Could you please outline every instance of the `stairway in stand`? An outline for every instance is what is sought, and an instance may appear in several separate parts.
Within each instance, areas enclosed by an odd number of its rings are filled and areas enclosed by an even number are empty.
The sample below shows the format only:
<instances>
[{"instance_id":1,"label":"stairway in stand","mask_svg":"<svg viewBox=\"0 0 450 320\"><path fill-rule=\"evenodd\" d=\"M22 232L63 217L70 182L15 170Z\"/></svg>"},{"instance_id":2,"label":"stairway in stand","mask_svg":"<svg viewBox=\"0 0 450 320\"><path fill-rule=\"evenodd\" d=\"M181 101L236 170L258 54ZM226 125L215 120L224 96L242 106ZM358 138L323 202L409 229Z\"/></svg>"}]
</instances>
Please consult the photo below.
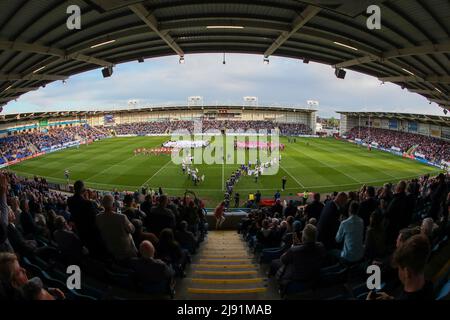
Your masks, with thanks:
<instances>
[{"instance_id":1,"label":"stairway in stand","mask_svg":"<svg viewBox=\"0 0 450 320\"><path fill-rule=\"evenodd\" d=\"M191 300L198 299L221 300L231 299L238 300L254 300L277 299L279 298L275 290L268 287L268 283L267 278L260 269L259 265L245 243L236 231L210 231L204 244L193 258L192 264L187 271L187 277L181 281L177 288L176 299Z\"/></svg>"}]
</instances>

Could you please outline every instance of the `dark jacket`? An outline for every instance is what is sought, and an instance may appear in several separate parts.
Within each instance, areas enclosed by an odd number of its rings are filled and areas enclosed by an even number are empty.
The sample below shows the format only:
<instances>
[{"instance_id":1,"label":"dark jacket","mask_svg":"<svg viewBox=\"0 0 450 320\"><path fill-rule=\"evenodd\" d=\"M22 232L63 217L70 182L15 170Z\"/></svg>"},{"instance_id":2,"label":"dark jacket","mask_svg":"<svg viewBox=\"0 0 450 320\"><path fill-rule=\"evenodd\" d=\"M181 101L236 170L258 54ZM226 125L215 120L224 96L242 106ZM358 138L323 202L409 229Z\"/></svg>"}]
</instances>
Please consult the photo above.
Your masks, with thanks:
<instances>
[{"instance_id":1,"label":"dark jacket","mask_svg":"<svg viewBox=\"0 0 450 320\"><path fill-rule=\"evenodd\" d=\"M282 281L289 281L296 280L308 282L315 280L317 280L320 274L320 269L324 261L326 254L325 248L321 243L315 242L317 243L308 243L292 247L281 256L281 261L285 267L284 273L281 277Z\"/></svg>"},{"instance_id":2,"label":"dark jacket","mask_svg":"<svg viewBox=\"0 0 450 320\"><path fill-rule=\"evenodd\" d=\"M174 274L173 270L168 267L164 262L158 259L154 259L152 258L148 259L140 257L142 258L133 258L130 263L131 268L134 270L134 275L136 280L138 284L145 285L166 280L166 281L170 281Z\"/></svg>"},{"instance_id":3,"label":"dark jacket","mask_svg":"<svg viewBox=\"0 0 450 320\"><path fill-rule=\"evenodd\" d=\"M393 198L388 207L386 213L386 219L388 220L387 233L388 243L391 244L394 242L398 235L399 231L403 228L407 227L411 221L412 215L411 208L405 192L394 194Z\"/></svg>"},{"instance_id":4,"label":"dark jacket","mask_svg":"<svg viewBox=\"0 0 450 320\"><path fill-rule=\"evenodd\" d=\"M170 209L160 206L156 206L151 209L150 214L148 214L144 221L144 224L148 231L153 233L158 236L163 229L168 228L175 229L176 223L175 216Z\"/></svg>"},{"instance_id":5,"label":"dark jacket","mask_svg":"<svg viewBox=\"0 0 450 320\"><path fill-rule=\"evenodd\" d=\"M318 201L313 201L312 203L308 204L305 208L305 214L308 220L312 218L314 218L318 221L319 221L321 213L324 207L324 205L322 202Z\"/></svg>"},{"instance_id":6,"label":"dark jacket","mask_svg":"<svg viewBox=\"0 0 450 320\"><path fill-rule=\"evenodd\" d=\"M372 198L372 197L362 201L360 204L358 212L358 216L363 219L364 223L364 226L366 229L370 222L370 215L377 209L378 205L378 201L374 198Z\"/></svg>"},{"instance_id":7,"label":"dark jacket","mask_svg":"<svg viewBox=\"0 0 450 320\"><path fill-rule=\"evenodd\" d=\"M318 222L317 229L318 236L317 237L318 241L322 242L326 249L329 250L337 248L337 244L335 238L340 224L339 217L340 213L337 205L334 201L330 201L332 202L327 203L321 213L320 218Z\"/></svg>"},{"instance_id":8,"label":"dark jacket","mask_svg":"<svg viewBox=\"0 0 450 320\"><path fill-rule=\"evenodd\" d=\"M85 199L79 195L74 195L68 199L67 203L71 214L70 219L75 225L77 233L84 246L86 246L91 254L96 255L103 255L106 251L106 247L105 247L96 223L96 216L98 212L96 205L91 201Z\"/></svg>"}]
</instances>

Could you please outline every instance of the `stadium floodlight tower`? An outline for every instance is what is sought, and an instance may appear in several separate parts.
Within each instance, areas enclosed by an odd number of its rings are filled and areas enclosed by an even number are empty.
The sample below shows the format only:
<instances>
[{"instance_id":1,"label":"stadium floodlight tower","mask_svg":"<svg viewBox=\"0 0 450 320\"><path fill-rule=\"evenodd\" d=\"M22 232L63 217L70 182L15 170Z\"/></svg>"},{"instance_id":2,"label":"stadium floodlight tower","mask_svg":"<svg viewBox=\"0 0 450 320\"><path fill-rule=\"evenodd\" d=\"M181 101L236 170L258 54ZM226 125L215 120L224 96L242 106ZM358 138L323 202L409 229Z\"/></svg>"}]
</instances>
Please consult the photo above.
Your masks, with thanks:
<instances>
[{"instance_id":1,"label":"stadium floodlight tower","mask_svg":"<svg viewBox=\"0 0 450 320\"><path fill-rule=\"evenodd\" d=\"M307 100L308 109L311 109L316 108L316 110L319 106L319 101L315 100ZM314 120L313 118L314 123L317 123L317 115Z\"/></svg>"},{"instance_id":2,"label":"stadium floodlight tower","mask_svg":"<svg viewBox=\"0 0 450 320\"><path fill-rule=\"evenodd\" d=\"M139 100L133 99L132 99L128 101L128 105L129 109L133 109L137 108L139 104Z\"/></svg>"},{"instance_id":3,"label":"stadium floodlight tower","mask_svg":"<svg viewBox=\"0 0 450 320\"><path fill-rule=\"evenodd\" d=\"M188 97L188 107L195 106L199 106L203 107L204 106L203 102L204 100L202 96L192 96Z\"/></svg>"},{"instance_id":4,"label":"stadium floodlight tower","mask_svg":"<svg viewBox=\"0 0 450 320\"><path fill-rule=\"evenodd\" d=\"M319 101L315 100L308 100L307 103L309 109L313 108L313 107L315 108L319 107Z\"/></svg>"},{"instance_id":5,"label":"stadium floodlight tower","mask_svg":"<svg viewBox=\"0 0 450 320\"><path fill-rule=\"evenodd\" d=\"M245 96L244 98L243 96L244 106L258 106L258 97L252 96Z\"/></svg>"}]
</instances>

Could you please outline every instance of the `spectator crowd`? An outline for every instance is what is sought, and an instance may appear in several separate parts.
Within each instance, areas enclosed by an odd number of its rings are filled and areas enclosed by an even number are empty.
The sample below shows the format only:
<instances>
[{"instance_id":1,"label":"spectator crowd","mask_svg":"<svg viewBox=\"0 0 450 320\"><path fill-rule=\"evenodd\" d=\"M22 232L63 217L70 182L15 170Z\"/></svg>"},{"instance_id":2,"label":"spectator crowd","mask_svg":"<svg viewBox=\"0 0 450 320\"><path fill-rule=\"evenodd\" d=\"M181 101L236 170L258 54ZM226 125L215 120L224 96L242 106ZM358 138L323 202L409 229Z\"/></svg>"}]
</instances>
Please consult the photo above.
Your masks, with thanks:
<instances>
[{"instance_id":1,"label":"spectator crowd","mask_svg":"<svg viewBox=\"0 0 450 320\"><path fill-rule=\"evenodd\" d=\"M18 159L24 158L43 151L44 149L54 147L61 147L63 144L80 140L84 141L88 140L92 141L106 137L107 134L102 127L96 127L95 129L89 126L70 126L72 127L54 128L44 131L37 131L17 134L0 138L0 164Z\"/></svg>"},{"instance_id":2,"label":"spectator crowd","mask_svg":"<svg viewBox=\"0 0 450 320\"><path fill-rule=\"evenodd\" d=\"M345 284L346 294L340 293L336 299L346 299L352 284L361 283L359 291L364 292L363 299L435 299L434 287L429 278L425 278L424 270L430 261L431 255L448 242L449 232L448 218L450 203L450 176L442 174L436 177L425 176L409 181L400 181L397 185L387 184L378 189L372 186L363 186L359 191L334 193L322 201L320 194L315 193L305 206L291 200L283 203L278 197L272 206L259 207L259 200L248 201L253 210L241 222L239 231L250 246L260 257L260 262L270 264L269 276L275 277L283 294L305 292L310 293L331 285ZM383 290L368 295L366 267L373 264L378 265L382 272Z\"/></svg>"},{"instance_id":3,"label":"spectator crowd","mask_svg":"<svg viewBox=\"0 0 450 320\"><path fill-rule=\"evenodd\" d=\"M350 139L360 138L364 142L368 144L373 142L377 143L382 147L388 149L395 147L399 148L401 152L406 152L416 146L415 152L423 155L428 160L439 164L442 160L450 163L450 142L445 140L413 133L404 132L378 128L358 127L353 127L347 135Z\"/></svg>"},{"instance_id":4,"label":"spectator crowd","mask_svg":"<svg viewBox=\"0 0 450 320\"><path fill-rule=\"evenodd\" d=\"M84 275L95 277L97 281L103 279L105 283L126 284L133 292L172 294L176 278L185 276L184 270L205 235L206 229L203 204L197 197L170 198L160 189L156 191L145 188L134 193L122 193L116 192L103 194L86 189L82 181L77 181L74 186L74 194L70 196L51 191L45 179L38 178L30 179L21 178L12 173L2 172L0 176L0 210L1 214L0 245L0 299L39 300L77 298L80 294L67 289L65 279L57 278L65 275L67 265L80 265ZM93 290L88 293L100 299L109 293L106 287L104 291ZM82 287L85 291L96 286L83 283Z\"/></svg>"}]
</instances>

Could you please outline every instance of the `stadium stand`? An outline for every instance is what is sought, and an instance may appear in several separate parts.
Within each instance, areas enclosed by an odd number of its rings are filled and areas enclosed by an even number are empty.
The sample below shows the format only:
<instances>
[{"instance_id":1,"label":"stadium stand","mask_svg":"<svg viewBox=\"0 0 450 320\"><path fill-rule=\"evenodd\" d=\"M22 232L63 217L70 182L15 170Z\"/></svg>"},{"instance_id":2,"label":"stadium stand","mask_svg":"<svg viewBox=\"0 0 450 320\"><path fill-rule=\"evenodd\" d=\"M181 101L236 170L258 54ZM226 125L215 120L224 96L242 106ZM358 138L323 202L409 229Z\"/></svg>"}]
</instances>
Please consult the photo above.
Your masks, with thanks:
<instances>
[{"instance_id":1,"label":"stadium stand","mask_svg":"<svg viewBox=\"0 0 450 320\"><path fill-rule=\"evenodd\" d=\"M434 287L425 277L424 271L442 251L448 250L448 214L450 203L450 177L442 174L436 177L425 177L377 189L364 186L361 190L349 193L335 193L322 204L319 194L305 206L292 202L288 204L277 201L271 208L253 202L251 211L241 222L238 231L242 238L217 233L213 238L220 238L245 253L247 264L236 264L231 257L210 257L219 244L209 243L205 246L200 245L207 236L204 205L199 198L171 198L159 191L142 190L133 194L107 194L85 189L82 181L76 182L73 196L50 190L47 180L41 178L27 179L5 172L0 175L1 240L0 271L2 299L62 299L77 300L151 298L174 298L176 282L182 283L193 254L200 253L202 263L193 265L194 272L204 277L194 281L189 277L187 296L193 298L239 293L246 294L255 299L266 297L268 288L254 285L263 279L262 270L266 269L277 285L282 298L367 299L368 289L364 285L366 277L365 266L375 263L381 267L384 293L378 293L377 297L396 296L403 299L442 299L447 293L448 270L441 270L437 276L427 274L427 279L434 277ZM74 262L82 267L84 272L82 290L69 290L65 284L67 278L66 267ZM215 279L221 271L213 269L218 268L245 268L240 273L242 281L236 282ZM413 278L398 278L390 262L393 258L402 269L413 273ZM257 270L251 261L260 261L261 265ZM238 284L240 288L230 289L225 285ZM416 286L417 295L410 292L411 286ZM206 269L200 272L195 271L203 265ZM221 290L216 289L217 283L222 283ZM249 281L244 275L254 275ZM417 260L424 263L410 263Z\"/></svg>"},{"instance_id":2,"label":"stadium stand","mask_svg":"<svg viewBox=\"0 0 450 320\"><path fill-rule=\"evenodd\" d=\"M358 138L369 144L373 142L378 143L381 147L388 148L396 147L400 149L401 152L406 152L411 148L416 147L415 151L424 155L427 160L437 163L441 161L450 161L450 142L445 140L417 134L395 131L387 129L362 127L353 127L349 133L349 138L352 139Z\"/></svg>"}]
</instances>

